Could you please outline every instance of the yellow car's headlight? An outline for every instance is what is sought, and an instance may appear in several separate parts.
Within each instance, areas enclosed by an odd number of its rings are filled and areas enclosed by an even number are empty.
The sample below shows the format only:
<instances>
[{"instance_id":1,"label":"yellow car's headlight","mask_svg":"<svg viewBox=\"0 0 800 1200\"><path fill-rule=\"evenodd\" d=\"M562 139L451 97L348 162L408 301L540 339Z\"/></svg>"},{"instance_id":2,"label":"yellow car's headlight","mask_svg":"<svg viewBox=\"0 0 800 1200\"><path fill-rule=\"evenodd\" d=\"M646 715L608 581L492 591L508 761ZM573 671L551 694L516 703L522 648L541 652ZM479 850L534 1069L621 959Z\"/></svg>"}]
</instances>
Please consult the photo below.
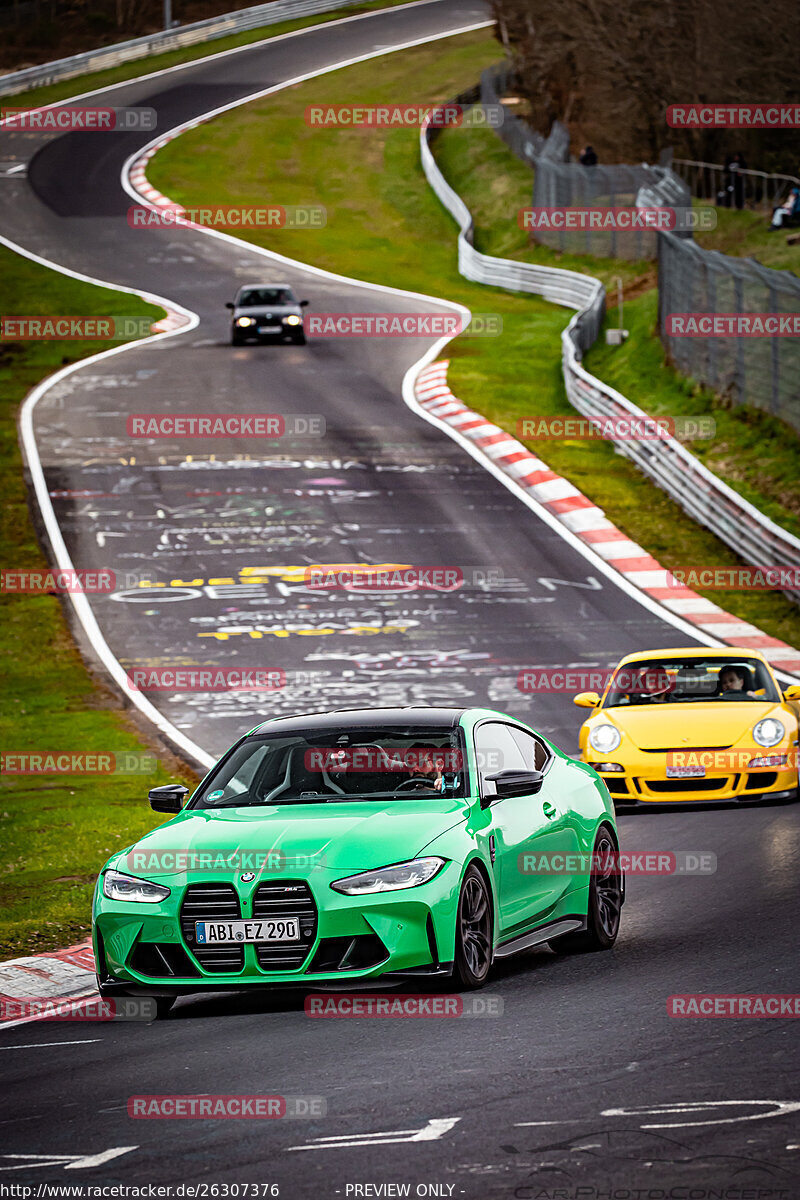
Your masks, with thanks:
<instances>
[{"instance_id":1,"label":"yellow car's headlight","mask_svg":"<svg viewBox=\"0 0 800 1200\"><path fill-rule=\"evenodd\" d=\"M620 745L621 737L619 730L611 724L605 723L593 726L589 734L589 743L593 749L603 754L613 751Z\"/></svg>"},{"instance_id":2,"label":"yellow car's headlight","mask_svg":"<svg viewBox=\"0 0 800 1200\"><path fill-rule=\"evenodd\" d=\"M769 716L757 722L752 731L754 740L762 747L771 747L776 745L784 738L786 730L782 722Z\"/></svg>"}]
</instances>

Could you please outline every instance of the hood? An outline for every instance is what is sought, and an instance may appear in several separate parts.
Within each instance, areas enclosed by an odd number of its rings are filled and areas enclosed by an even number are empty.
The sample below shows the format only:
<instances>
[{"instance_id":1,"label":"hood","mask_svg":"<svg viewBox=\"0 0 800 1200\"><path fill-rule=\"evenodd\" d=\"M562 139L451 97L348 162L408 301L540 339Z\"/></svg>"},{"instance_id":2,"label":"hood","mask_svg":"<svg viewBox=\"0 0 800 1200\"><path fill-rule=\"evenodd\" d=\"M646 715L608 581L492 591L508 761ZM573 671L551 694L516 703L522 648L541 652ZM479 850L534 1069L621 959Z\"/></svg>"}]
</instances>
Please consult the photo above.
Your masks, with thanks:
<instances>
[{"instance_id":1,"label":"hood","mask_svg":"<svg viewBox=\"0 0 800 1200\"><path fill-rule=\"evenodd\" d=\"M115 869L146 877L185 875L188 866L194 871L205 869L196 856L205 855L216 859L221 874L228 876L237 869L304 876L314 867L340 872L366 870L414 858L423 847L455 825L467 820L469 801L451 798L421 800L345 802L216 810L188 810L144 836L113 863ZM236 855L232 867L224 861L229 855Z\"/></svg>"},{"instance_id":2,"label":"hood","mask_svg":"<svg viewBox=\"0 0 800 1200\"><path fill-rule=\"evenodd\" d=\"M785 711L772 701L718 701L694 702L690 704L662 704L604 709L592 724L600 723L607 717L640 748L644 750L729 747L748 737L756 722L772 714L787 723Z\"/></svg>"}]
</instances>

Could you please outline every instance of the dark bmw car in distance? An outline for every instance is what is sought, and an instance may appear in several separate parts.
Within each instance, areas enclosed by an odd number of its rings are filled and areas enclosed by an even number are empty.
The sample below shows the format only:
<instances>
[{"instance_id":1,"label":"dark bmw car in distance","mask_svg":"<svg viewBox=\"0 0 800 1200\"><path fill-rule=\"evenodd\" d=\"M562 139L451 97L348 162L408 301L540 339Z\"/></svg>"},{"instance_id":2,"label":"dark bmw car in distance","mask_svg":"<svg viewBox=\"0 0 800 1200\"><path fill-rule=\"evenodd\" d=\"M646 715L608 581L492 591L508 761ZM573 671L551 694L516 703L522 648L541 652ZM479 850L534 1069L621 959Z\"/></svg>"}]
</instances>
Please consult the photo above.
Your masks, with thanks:
<instances>
[{"instance_id":1,"label":"dark bmw car in distance","mask_svg":"<svg viewBox=\"0 0 800 1200\"><path fill-rule=\"evenodd\" d=\"M308 306L309 300L298 300L289 284L250 284L240 288L233 302L227 302L226 307L232 310L231 345L242 345L247 341L285 340L302 345L306 343L303 308Z\"/></svg>"}]
</instances>

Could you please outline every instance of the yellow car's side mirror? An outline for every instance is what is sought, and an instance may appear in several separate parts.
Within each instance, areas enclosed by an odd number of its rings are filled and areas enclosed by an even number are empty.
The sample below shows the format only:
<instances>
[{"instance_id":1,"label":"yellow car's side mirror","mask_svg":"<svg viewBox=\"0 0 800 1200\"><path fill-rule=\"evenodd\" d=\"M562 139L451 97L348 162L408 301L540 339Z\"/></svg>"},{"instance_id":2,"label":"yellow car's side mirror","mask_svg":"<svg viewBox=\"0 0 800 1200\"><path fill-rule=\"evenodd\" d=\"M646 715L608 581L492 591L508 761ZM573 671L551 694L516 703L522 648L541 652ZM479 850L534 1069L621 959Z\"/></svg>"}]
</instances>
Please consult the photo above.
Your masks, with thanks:
<instances>
[{"instance_id":1,"label":"yellow car's side mirror","mask_svg":"<svg viewBox=\"0 0 800 1200\"><path fill-rule=\"evenodd\" d=\"M783 691L784 699L792 701L800 701L800 686L791 686Z\"/></svg>"},{"instance_id":2,"label":"yellow car's side mirror","mask_svg":"<svg viewBox=\"0 0 800 1200\"><path fill-rule=\"evenodd\" d=\"M600 703L601 698L598 693L588 691L577 694L573 699L574 704L580 707L591 708L597 707Z\"/></svg>"}]
</instances>

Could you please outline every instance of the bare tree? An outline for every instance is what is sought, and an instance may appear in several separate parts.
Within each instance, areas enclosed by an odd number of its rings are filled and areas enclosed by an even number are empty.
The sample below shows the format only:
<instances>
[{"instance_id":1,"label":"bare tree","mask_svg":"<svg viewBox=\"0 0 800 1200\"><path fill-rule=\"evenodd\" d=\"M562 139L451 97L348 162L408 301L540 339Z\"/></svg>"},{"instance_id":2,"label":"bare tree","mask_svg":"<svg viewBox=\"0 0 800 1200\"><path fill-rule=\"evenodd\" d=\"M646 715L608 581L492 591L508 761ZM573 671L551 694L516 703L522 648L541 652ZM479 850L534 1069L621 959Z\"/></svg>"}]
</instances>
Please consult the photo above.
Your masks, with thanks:
<instances>
[{"instance_id":1,"label":"bare tree","mask_svg":"<svg viewBox=\"0 0 800 1200\"><path fill-rule=\"evenodd\" d=\"M590 140L605 161L655 160L666 145L691 158L719 157L734 144L752 157L780 153L788 165L800 159L797 133L672 130L666 124L666 108L672 104L700 102L797 102L800 98L796 48L800 42L800 7L795 0L777 0L767 8L754 6L750 0L731 0L723 7L718 0L667 0L666 5L623 5L601 0L493 0L499 38L516 71L535 126L545 134L554 118L568 123L575 145Z\"/></svg>"}]
</instances>

